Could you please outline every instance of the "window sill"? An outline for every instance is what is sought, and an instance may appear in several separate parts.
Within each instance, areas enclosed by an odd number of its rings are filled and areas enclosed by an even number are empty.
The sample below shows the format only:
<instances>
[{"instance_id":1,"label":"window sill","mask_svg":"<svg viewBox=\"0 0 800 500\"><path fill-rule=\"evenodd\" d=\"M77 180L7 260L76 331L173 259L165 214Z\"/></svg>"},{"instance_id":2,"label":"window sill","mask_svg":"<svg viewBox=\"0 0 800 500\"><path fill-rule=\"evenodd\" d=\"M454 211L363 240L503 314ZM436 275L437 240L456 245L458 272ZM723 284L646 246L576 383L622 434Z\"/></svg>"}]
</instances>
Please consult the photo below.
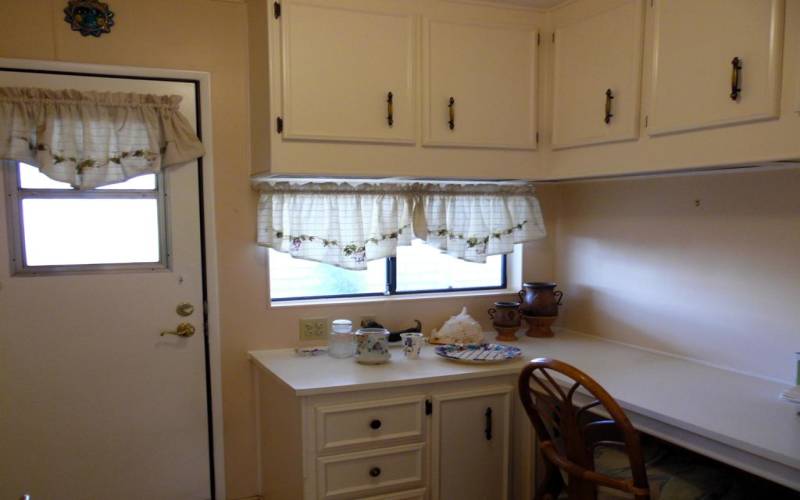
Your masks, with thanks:
<instances>
[{"instance_id":1,"label":"window sill","mask_svg":"<svg viewBox=\"0 0 800 500\"><path fill-rule=\"evenodd\" d=\"M270 301L270 307L275 308L308 307L306 306L333 306L368 303L400 301L428 300L433 299L446 299L462 297L489 297L500 296L518 293L518 289L507 288L505 289L495 289L491 290L452 292L422 293L403 295L379 296L314 299L285 301Z\"/></svg>"}]
</instances>

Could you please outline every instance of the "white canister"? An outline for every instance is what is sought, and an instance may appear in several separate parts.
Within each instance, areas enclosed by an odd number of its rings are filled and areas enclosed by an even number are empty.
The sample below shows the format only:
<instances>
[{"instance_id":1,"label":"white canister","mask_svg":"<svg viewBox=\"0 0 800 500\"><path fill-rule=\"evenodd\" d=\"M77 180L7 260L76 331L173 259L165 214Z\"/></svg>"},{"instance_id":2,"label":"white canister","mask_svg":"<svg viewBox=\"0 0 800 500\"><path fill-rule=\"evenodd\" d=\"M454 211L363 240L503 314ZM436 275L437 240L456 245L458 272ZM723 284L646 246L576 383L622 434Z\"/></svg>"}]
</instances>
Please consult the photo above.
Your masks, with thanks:
<instances>
[{"instance_id":1,"label":"white canister","mask_svg":"<svg viewBox=\"0 0 800 500\"><path fill-rule=\"evenodd\" d=\"M329 337L329 347L328 352L331 357L338 358L345 358L354 356L354 336L352 332L352 322L347 319L335 319L331 325L331 331Z\"/></svg>"},{"instance_id":2,"label":"white canister","mask_svg":"<svg viewBox=\"0 0 800 500\"><path fill-rule=\"evenodd\" d=\"M380 364L388 362L391 357L388 344L389 331L384 328L361 328L356 331L356 348L355 357L357 362L364 364Z\"/></svg>"}]
</instances>

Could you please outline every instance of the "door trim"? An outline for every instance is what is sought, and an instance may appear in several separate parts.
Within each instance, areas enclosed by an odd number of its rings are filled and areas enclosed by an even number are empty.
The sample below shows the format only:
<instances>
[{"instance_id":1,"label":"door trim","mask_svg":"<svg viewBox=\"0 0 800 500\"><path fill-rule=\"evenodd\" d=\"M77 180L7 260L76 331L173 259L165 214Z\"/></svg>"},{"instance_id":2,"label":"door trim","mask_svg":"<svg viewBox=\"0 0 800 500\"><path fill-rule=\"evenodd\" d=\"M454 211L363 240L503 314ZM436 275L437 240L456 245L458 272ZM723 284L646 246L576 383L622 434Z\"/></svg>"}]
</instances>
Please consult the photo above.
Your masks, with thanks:
<instances>
[{"instance_id":1,"label":"door trim","mask_svg":"<svg viewBox=\"0 0 800 500\"><path fill-rule=\"evenodd\" d=\"M210 461L210 480L212 497L221 500L226 498L225 493L221 360L217 252L215 218L204 214L213 214L214 194L213 135L211 113L210 76L209 72L60 62L39 60L0 58L0 70L24 72L148 80L155 80L194 83L196 90L196 105L198 112L198 134L202 139L206 153L204 157L198 159L199 173L199 193L201 197L200 211L203 283L203 294L206 301L205 310L206 343L205 350L207 403L209 415Z\"/></svg>"}]
</instances>

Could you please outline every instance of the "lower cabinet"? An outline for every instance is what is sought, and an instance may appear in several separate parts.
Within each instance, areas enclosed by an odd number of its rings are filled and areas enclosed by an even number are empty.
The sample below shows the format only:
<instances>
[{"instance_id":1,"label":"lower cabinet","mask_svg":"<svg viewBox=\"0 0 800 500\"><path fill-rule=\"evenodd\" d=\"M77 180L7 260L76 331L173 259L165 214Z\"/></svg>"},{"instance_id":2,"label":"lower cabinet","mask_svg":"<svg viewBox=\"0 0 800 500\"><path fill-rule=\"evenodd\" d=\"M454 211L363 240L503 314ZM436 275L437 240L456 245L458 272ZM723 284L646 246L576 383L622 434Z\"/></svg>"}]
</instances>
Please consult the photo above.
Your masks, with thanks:
<instances>
[{"instance_id":1,"label":"lower cabinet","mask_svg":"<svg viewBox=\"0 0 800 500\"><path fill-rule=\"evenodd\" d=\"M501 377L444 383L433 383L379 390L374 389L306 396L298 396L274 378L260 372L258 376L260 447L262 494L265 499L277 499L460 500L505 500L518 497L529 488L512 487L514 418L515 396L512 377ZM529 439L530 434L520 431L521 440Z\"/></svg>"},{"instance_id":2,"label":"lower cabinet","mask_svg":"<svg viewBox=\"0 0 800 500\"><path fill-rule=\"evenodd\" d=\"M444 500L455 499L508 499L508 489L510 450L509 444L511 387L499 386L433 396L432 465L431 498Z\"/></svg>"}]
</instances>

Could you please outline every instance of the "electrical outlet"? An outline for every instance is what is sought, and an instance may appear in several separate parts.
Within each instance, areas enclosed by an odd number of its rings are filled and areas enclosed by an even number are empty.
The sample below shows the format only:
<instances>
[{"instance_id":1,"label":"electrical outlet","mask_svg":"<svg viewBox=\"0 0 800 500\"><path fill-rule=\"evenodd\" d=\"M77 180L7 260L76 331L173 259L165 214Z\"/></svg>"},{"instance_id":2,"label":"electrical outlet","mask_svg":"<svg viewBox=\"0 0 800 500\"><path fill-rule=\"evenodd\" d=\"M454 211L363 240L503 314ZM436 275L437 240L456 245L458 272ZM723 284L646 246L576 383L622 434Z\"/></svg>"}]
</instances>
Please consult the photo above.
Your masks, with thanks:
<instances>
[{"instance_id":1,"label":"electrical outlet","mask_svg":"<svg viewBox=\"0 0 800 500\"><path fill-rule=\"evenodd\" d=\"M303 318L299 320L299 337L301 341L316 341L325 340L328 328L328 322L327 318Z\"/></svg>"}]
</instances>

